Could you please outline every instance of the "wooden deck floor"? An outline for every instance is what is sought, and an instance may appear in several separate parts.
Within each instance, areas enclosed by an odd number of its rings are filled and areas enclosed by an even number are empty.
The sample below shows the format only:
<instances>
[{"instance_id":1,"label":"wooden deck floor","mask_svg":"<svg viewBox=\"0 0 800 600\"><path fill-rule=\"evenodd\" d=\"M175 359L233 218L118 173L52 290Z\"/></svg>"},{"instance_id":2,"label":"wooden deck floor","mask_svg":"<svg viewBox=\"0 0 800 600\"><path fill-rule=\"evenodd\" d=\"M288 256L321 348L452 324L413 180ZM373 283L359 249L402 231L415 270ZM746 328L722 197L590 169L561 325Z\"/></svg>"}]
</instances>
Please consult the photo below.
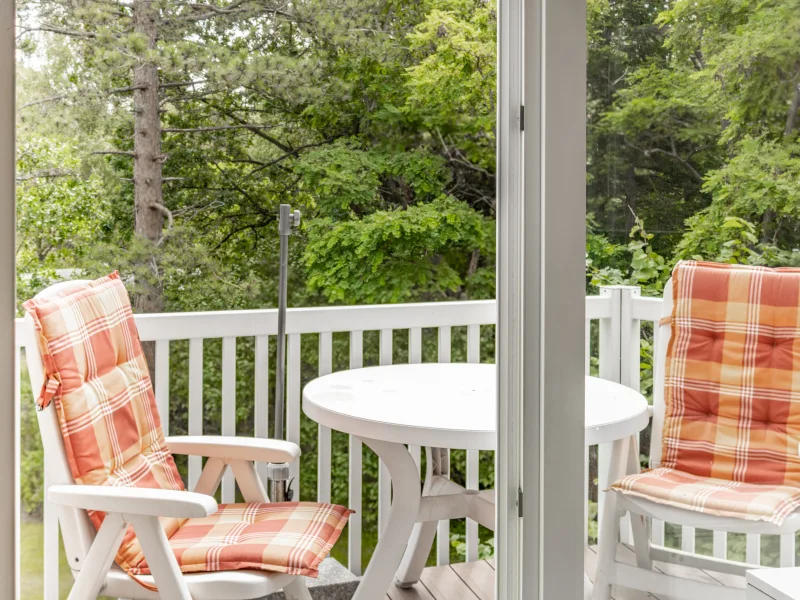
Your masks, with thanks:
<instances>
[{"instance_id":1,"label":"wooden deck floor","mask_svg":"<svg viewBox=\"0 0 800 600\"><path fill-rule=\"evenodd\" d=\"M392 588L384 600L495 600L494 591L494 578L495 574L493 561L477 561L479 562L457 564L446 566L425 568L420 583L408 589ZM687 567L656 562L653 567L659 571L714 584L745 588L745 578ZM663 594L654 595L614 586L611 597L615 600L679 600ZM584 550L584 568L589 577L593 580L597 556L595 546ZM634 552L626 546L620 545L618 551L618 561L635 564Z\"/></svg>"},{"instance_id":2,"label":"wooden deck floor","mask_svg":"<svg viewBox=\"0 0 800 600\"><path fill-rule=\"evenodd\" d=\"M408 589L402 589L394 587L390 590L385 600L494 600L494 584L495 574L493 561L477 561L443 566L426 568L423 572L420 582Z\"/></svg>"},{"instance_id":3,"label":"wooden deck floor","mask_svg":"<svg viewBox=\"0 0 800 600\"><path fill-rule=\"evenodd\" d=\"M702 570L692 567L664 563L656 561L653 566L655 570L661 572L718 585L725 585L744 589L746 585L744 577L721 573ZM660 593L656 595L614 586L611 597L615 600L680 600L673 597ZM597 556L595 547L585 548L584 555L584 569L593 581ZM633 550L627 546L620 544L618 547L617 560L632 565L636 565L635 556Z\"/></svg>"}]
</instances>

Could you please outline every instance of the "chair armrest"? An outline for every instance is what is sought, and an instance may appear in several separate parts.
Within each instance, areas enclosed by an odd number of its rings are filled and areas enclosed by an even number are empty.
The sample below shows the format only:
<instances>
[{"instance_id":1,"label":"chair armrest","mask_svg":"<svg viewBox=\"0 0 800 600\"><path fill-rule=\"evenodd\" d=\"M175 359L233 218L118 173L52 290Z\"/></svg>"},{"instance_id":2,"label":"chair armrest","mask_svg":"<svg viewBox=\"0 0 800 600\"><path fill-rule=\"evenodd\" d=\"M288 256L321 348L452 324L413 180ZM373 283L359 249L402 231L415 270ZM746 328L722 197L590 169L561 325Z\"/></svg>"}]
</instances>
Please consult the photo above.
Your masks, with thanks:
<instances>
[{"instance_id":1,"label":"chair armrest","mask_svg":"<svg viewBox=\"0 0 800 600\"><path fill-rule=\"evenodd\" d=\"M172 452L177 454L234 460L241 460L278 463L291 462L298 458L301 453L299 446L291 442L271 439L227 436L175 436L166 438L167 445Z\"/></svg>"},{"instance_id":2,"label":"chair armrest","mask_svg":"<svg viewBox=\"0 0 800 600\"><path fill-rule=\"evenodd\" d=\"M84 485L55 485L49 487L47 491L48 500L58 505L88 510L93 510L111 513L124 513L157 517L198 518L212 515L219 509L214 498L207 495L185 491L143 488Z\"/></svg>"}]
</instances>

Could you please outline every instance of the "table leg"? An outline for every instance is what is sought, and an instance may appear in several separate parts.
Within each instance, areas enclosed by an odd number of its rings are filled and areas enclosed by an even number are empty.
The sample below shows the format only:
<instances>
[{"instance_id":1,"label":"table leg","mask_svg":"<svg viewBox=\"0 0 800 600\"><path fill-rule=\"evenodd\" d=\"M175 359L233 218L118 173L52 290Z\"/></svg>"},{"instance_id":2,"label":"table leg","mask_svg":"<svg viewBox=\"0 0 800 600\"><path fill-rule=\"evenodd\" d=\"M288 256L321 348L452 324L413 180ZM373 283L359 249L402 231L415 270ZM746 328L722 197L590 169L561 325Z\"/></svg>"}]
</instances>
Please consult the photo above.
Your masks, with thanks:
<instances>
[{"instance_id":1,"label":"table leg","mask_svg":"<svg viewBox=\"0 0 800 600\"><path fill-rule=\"evenodd\" d=\"M412 535L396 575L397 585L402 588L409 588L418 581L425 566L434 541L437 529L437 522L415 523ZM441 474L441 462L438 458L434 459L434 455L441 451L437 448L425 447L426 457L426 468L425 479L422 492L423 497L430 495L433 477Z\"/></svg>"},{"instance_id":2,"label":"table leg","mask_svg":"<svg viewBox=\"0 0 800 600\"><path fill-rule=\"evenodd\" d=\"M389 589L402 558L414 525L418 519L421 494L417 467L405 446L401 444L363 438L363 442L374 451L383 462L388 470L392 480L393 496L388 518L364 576L352 600L375 600L384 597Z\"/></svg>"}]
</instances>

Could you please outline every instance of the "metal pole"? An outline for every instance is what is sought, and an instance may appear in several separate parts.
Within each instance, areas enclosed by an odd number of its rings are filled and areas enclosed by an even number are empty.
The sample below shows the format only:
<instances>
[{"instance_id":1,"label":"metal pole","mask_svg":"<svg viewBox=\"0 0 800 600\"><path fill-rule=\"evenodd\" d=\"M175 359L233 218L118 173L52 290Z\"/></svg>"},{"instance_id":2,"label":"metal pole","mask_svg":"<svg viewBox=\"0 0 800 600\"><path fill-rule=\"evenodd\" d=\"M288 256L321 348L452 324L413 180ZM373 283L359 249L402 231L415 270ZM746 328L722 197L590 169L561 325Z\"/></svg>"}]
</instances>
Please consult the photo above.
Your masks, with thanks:
<instances>
[{"instance_id":1,"label":"metal pole","mask_svg":"<svg viewBox=\"0 0 800 600\"><path fill-rule=\"evenodd\" d=\"M281 204L279 215L279 231L280 241L278 301L278 327L276 381L275 424L274 438L284 440L285 387L285 352L286 341L285 337L287 300L288 259L288 242L292 227L298 226L300 221L300 212L295 210L292 214L290 205ZM291 501L292 493L289 489L289 468L287 463L269 463L267 469L269 484L269 497L272 502Z\"/></svg>"},{"instance_id":2,"label":"metal pole","mask_svg":"<svg viewBox=\"0 0 800 600\"><path fill-rule=\"evenodd\" d=\"M274 437L278 439L284 439L284 410L285 388L285 322L286 318L288 255L288 240L291 230L291 223L290 206L281 203L279 217L280 254L279 265L278 310L277 357L276 376L275 430Z\"/></svg>"}]
</instances>

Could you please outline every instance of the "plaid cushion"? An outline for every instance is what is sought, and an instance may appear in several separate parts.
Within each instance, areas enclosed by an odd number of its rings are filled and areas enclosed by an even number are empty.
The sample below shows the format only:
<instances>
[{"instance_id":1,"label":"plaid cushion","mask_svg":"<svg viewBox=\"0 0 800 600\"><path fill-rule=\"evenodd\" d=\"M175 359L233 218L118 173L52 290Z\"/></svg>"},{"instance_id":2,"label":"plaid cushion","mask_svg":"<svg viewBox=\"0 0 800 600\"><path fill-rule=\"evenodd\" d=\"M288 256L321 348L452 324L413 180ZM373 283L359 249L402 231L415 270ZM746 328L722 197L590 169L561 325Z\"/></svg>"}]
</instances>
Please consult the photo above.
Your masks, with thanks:
<instances>
[{"instance_id":1,"label":"plaid cushion","mask_svg":"<svg viewBox=\"0 0 800 600\"><path fill-rule=\"evenodd\" d=\"M65 450L74 480L77 484L143 487L182 490L184 486L164 439L148 370L133 317L129 297L116 272L90 283L76 284L57 295L29 300L23 305L33 319L45 368L46 382L37 402L43 409L53 400L61 427ZM118 565L126 569L141 562L143 554L130 527L117 556ZM181 521L174 519L161 519L168 536L178 529ZM104 513L89 511L90 518L97 528L103 522Z\"/></svg>"},{"instance_id":2,"label":"plaid cushion","mask_svg":"<svg viewBox=\"0 0 800 600\"><path fill-rule=\"evenodd\" d=\"M616 482L611 488L629 495L676 507L718 516L766 521L778 525L800 505L800 491L796 487L784 485L754 484L697 476L680 471L662 467L626 477Z\"/></svg>"},{"instance_id":3,"label":"plaid cushion","mask_svg":"<svg viewBox=\"0 0 800 600\"><path fill-rule=\"evenodd\" d=\"M657 470L641 477L633 476L614 485L616 489L648 495L654 500L706 512L725 511L746 518L778 522L800 505L800 302L800 269L778 269L688 261L678 263L673 273L673 309L665 375L665 412L661 465L670 471ZM660 473L665 483L655 486L652 473Z\"/></svg>"},{"instance_id":4,"label":"plaid cushion","mask_svg":"<svg viewBox=\"0 0 800 600\"><path fill-rule=\"evenodd\" d=\"M168 540L183 573L243 569L253 569L316 577L318 567L339 537L352 511L338 505L310 503L275 503L267 504L242 504L220 505L217 514L204 518L188 519ZM143 561L130 571L135 575L150 573L149 566Z\"/></svg>"}]
</instances>

